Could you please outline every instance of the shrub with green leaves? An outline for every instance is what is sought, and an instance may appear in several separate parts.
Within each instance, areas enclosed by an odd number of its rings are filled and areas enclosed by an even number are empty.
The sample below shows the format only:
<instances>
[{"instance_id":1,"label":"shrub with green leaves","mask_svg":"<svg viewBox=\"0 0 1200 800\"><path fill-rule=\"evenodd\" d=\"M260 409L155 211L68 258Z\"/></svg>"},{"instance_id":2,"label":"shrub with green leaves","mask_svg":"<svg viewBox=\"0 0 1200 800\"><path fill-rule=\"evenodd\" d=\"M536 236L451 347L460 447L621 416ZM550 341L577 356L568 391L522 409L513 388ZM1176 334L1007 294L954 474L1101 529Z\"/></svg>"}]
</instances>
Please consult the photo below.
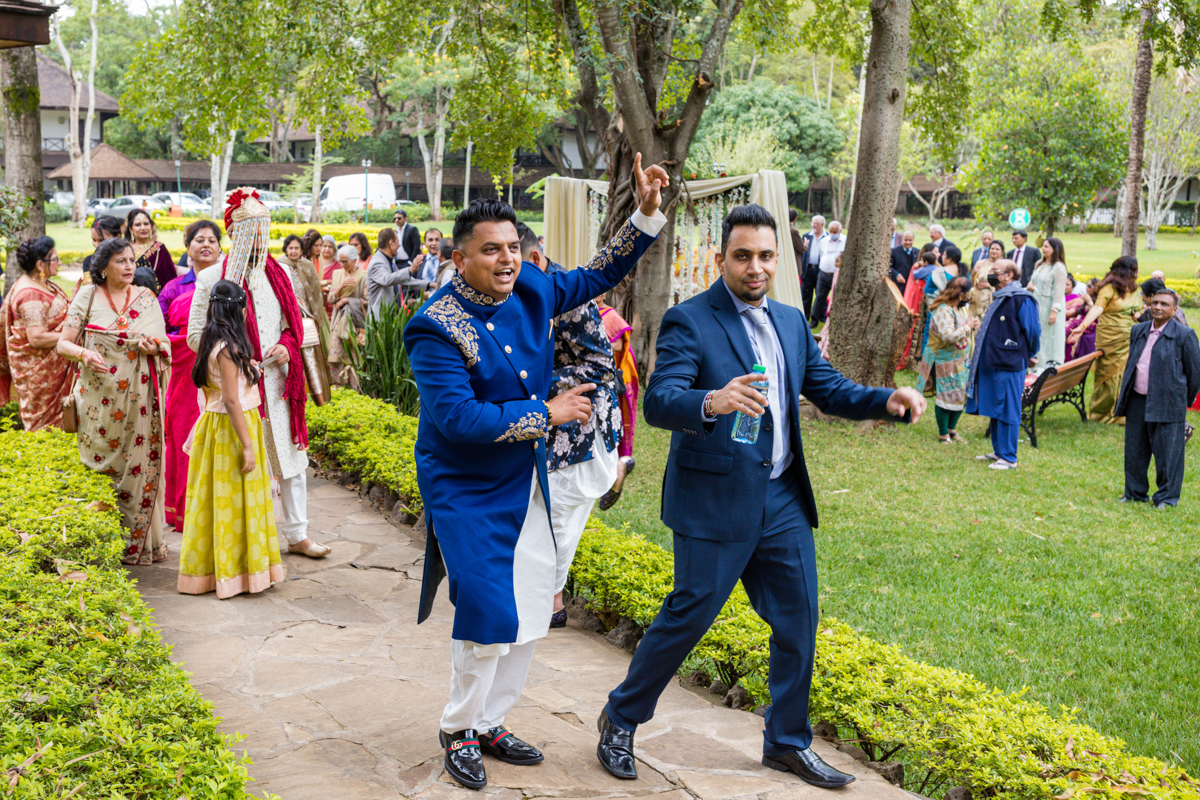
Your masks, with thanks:
<instances>
[{"instance_id":1,"label":"shrub with green leaves","mask_svg":"<svg viewBox=\"0 0 1200 800\"><path fill-rule=\"evenodd\" d=\"M404 329L416 312L412 306L406 303L397 304L385 303L374 313L367 315L365 329L365 345L360 346L355 339L346 340L349 356L359 380L362 393L388 403L403 415L414 416L419 413L420 398L404 340Z\"/></svg>"},{"instance_id":2,"label":"shrub with green leaves","mask_svg":"<svg viewBox=\"0 0 1200 800\"><path fill-rule=\"evenodd\" d=\"M1199 785L1183 771L1155 759L1127 755L1122 742L1074 721L1074 710L1063 708L1056 714L1018 694L1005 694L961 672L927 665L906 657L899 648L865 638L835 619L824 619L819 627L810 709L812 719L832 722L859 742L875 760L899 756L906 763L907 789L936 796L953 786L969 786L975 796L1021 799L1113 797L1197 798ZM609 626L624 616L647 628L673 585L672 554L639 536L611 529L593 519L582 537L571 571L576 593L590 598L590 605ZM698 664L731 685L739 680L759 705L770 704L767 676L770 630L753 610L740 583L713 625L692 653L691 665Z\"/></svg>"},{"instance_id":3,"label":"shrub with green leaves","mask_svg":"<svg viewBox=\"0 0 1200 800\"><path fill-rule=\"evenodd\" d=\"M119 562L122 551L121 524L110 480L82 466L73 435L51 430L36 433L0 432L0 657L0 768L14 798L80 797L85 798L244 798L248 759L234 755L218 729L211 705L200 697L169 658L169 649L153 626L151 614Z\"/></svg>"},{"instance_id":4,"label":"shrub with green leaves","mask_svg":"<svg viewBox=\"0 0 1200 800\"><path fill-rule=\"evenodd\" d=\"M347 389L335 388L328 404L318 407L309 402L307 413L311 453L365 481L396 491L412 513L419 513L422 507L417 483L414 451L418 426L417 419L400 414L388 403L361 395Z\"/></svg>"}]
</instances>

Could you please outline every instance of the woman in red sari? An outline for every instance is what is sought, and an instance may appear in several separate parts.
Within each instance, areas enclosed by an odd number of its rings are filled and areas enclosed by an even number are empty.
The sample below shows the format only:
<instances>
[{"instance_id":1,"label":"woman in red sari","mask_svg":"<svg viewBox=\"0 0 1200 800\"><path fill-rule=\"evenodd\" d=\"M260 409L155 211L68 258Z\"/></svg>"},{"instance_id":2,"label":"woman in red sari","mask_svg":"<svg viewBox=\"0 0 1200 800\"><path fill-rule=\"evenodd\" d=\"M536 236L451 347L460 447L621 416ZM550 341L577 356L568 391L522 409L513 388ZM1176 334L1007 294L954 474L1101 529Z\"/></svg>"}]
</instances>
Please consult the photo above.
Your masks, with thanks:
<instances>
[{"instance_id":1,"label":"woman in red sari","mask_svg":"<svg viewBox=\"0 0 1200 800\"><path fill-rule=\"evenodd\" d=\"M155 273L159 291L179 275L171 255L165 246L157 240L157 227L148 211L141 208L136 208L131 211L126 219L125 230L126 238L132 242L137 266L150 268Z\"/></svg>"},{"instance_id":2,"label":"woman in red sari","mask_svg":"<svg viewBox=\"0 0 1200 800\"><path fill-rule=\"evenodd\" d=\"M18 279L0 309L0 405L7 404L14 393L18 403L20 420L27 431L35 431L48 426L61 427L64 401L70 386L68 361L56 351L69 305L69 298L52 280L60 264L53 239L44 236L19 244L16 253L17 262L24 274Z\"/></svg>"},{"instance_id":3,"label":"woman in red sari","mask_svg":"<svg viewBox=\"0 0 1200 800\"><path fill-rule=\"evenodd\" d=\"M166 402L169 413L165 415L164 502L165 521L177 530L183 531L189 459L182 447L203 410L191 376L195 355L187 344L187 325L196 283L197 273L219 262L222 256L220 245L221 231L212 220L197 220L185 230L184 241L191 269L184 275L173 280L164 287L158 298L166 323L173 365L167 389Z\"/></svg>"}]
</instances>

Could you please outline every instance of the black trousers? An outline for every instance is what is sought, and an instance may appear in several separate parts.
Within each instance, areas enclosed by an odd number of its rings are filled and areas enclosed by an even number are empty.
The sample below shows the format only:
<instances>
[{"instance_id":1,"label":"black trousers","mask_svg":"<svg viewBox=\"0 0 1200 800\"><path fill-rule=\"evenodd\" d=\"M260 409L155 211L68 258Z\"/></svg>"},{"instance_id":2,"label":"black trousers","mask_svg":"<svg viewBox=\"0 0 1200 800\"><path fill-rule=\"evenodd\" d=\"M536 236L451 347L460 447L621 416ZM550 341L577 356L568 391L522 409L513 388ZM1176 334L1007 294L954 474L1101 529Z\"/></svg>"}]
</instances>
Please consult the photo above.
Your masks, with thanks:
<instances>
[{"instance_id":1,"label":"black trousers","mask_svg":"<svg viewBox=\"0 0 1200 800\"><path fill-rule=\"evenodd\" d=\"M811 320L817 322L822 322L827 320L828 316L828 299L832 288L834 273L819 272L816 293L812 313Z\"/></svg>"},{"instance_id":2,"label":"black trousers","mask_svg":"<svg viewBox=\"0 0 1200 800\"><path fill-rule=\"evenodd\" d=\"M764 753L773 756L810 747L812 736L808 711L818 617L818 601L814 538L799 500L799 484L795 476L787 475L771 481L759 535L743 543L691 538L676 531L674 537L675 585L635 652L626 678L609 696L608 717L615 725L629 731L652 718L659 696L676 675L678 668L711 626L740 578L755 610L771 628L768 680L772 701L765 718Z\"/></svg>"},{"instance_id":3,"label":"black trousers","mask_svg":"<svg viewBox=\"0 0 1200 800\"><path fill-rule=\"evenodd\" d=\"M801 278L802 304L805 318L811 320L811 316L813 296L817 286L819 272L819 268L814 265L805 265L802 267Z\"/></svg>"},{"instance_id":4,"label":"black trousers","mask_svg":"<svg viewBox=\"0 0 1200 800\"><path fill-rule=\"evenodd\" d=\"M1147 501L1149 492L1148 471L1150 460L1154 457L1157 489L1152 498L1154 504L1177 505L1180 498L1185 469L1185 423L1145 422L1146 396L1130 392L1125 421L1125 498L1137 501Z\"/></svg>"}]
</instances>

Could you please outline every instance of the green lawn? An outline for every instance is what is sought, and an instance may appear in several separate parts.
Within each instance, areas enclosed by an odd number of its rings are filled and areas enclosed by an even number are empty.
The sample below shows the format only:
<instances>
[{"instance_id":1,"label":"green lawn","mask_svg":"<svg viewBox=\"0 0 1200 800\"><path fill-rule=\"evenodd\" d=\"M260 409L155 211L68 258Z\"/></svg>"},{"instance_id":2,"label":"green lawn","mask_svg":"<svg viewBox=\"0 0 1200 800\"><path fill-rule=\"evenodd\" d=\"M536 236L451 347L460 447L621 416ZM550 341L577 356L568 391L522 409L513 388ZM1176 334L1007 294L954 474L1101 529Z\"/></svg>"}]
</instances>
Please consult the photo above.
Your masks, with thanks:
<instances>
[{"instance_id":1,"label":"green lawn","mask_svg":"<svg viewBox=\"0 0 1200 800\"><path fill-rule=\"evenodd\" d=\"M1116 503L1123 487L1122 428L1081 422L1072 407L1056 406L1039 420L1039 449L1021 443L1018 471L990 471L972 457L991 450L984 437L985 419L967 417L959 428L970 443L948 447L937 442L932 412L916 426L883 427L865 435L846 424L804 423L805 449L823 524L816 533L823 613L837 617L878 640L898 644L916 659L965 671L1009 692L1028 687L1030 696L1055 710L1061 705L1079 707L1081 720L1128 742L1132 751L1200 770L1200 578L1200 491L1195 478L1197 452L1193 446L1181 507L1162 511ZM608 524L627 525L670 548L670 534L658 519L660 488L670 436L641 422L634 445L639 465L619 506L601 516Z\"/></svg>"}]
</instances>

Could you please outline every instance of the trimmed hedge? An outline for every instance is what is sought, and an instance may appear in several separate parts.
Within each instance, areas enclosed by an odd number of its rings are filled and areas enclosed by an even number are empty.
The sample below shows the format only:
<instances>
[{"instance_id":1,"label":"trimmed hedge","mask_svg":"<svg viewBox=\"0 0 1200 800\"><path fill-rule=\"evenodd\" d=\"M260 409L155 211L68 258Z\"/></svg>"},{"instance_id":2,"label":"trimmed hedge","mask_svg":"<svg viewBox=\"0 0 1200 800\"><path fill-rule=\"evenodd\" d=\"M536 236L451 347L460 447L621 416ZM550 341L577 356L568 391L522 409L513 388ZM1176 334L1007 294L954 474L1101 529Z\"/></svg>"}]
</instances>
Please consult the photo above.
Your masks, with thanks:
<instances>
[{"instance_id":1,"label":"trimmed hedge","mask_svg":"<svg viewBox=\"0 0 1200 800\"><path fill-rule=\"evenodd\" d=\"M211 704L200 697L175 665L134 585L121 566L121 524L110 480L81 465L74 437L59 431L26 432L0 431L0 675L0 770L18 798L66 797L186 798L244 799L249 759L237 757L229 748L230 739L219 734Z\"/></svg>"},{"instance_id":2,"label":"trimmed hedge","mask_svg":"<svg viewBox=\"0 0 1200 800\"><path fill-rule=\"evenodd\" d=\"M874 642L834 619L824 619L820 625L810 707L811 718L834 723L882 761L899 752L906 765L906 774L918 779L907 788L932 795L954 786L969 786L974 796L1008 798L1143 797L1196 799L1198 785L1181 769L1169 767L1160 760L1127 755L1121 742L1073 720L1074 710L1062 708L1057 715L1018 694L1004 694L959 671L931 666L906 657L898 647ZM640 536L614 530L593 519L579 546L571 572L576 591L592 599L590 604L609 625L622 615L647 628L673 584L672 555ZM691 655L706 663L731 686L738 679L760 706L771 702L766 682L770 629L754 612L740 583L719 617Z\"/></svg>"},{"instance_id":3,"label":"trimmed hedge","mask_svg":"<svg viewBox=\"0 0 1200 800\"><path fill-rule=\"evenodd\" d=\"M422 508L417 482L414 450L418 424L415 418L403 416L387 403L341 388L335 388L329 403L319 407L309 402L306 413L309 430L311 452L355 476L362 482L375 484L396 492L413 514L419 514Z\"/></svg>"}]
</instances>

